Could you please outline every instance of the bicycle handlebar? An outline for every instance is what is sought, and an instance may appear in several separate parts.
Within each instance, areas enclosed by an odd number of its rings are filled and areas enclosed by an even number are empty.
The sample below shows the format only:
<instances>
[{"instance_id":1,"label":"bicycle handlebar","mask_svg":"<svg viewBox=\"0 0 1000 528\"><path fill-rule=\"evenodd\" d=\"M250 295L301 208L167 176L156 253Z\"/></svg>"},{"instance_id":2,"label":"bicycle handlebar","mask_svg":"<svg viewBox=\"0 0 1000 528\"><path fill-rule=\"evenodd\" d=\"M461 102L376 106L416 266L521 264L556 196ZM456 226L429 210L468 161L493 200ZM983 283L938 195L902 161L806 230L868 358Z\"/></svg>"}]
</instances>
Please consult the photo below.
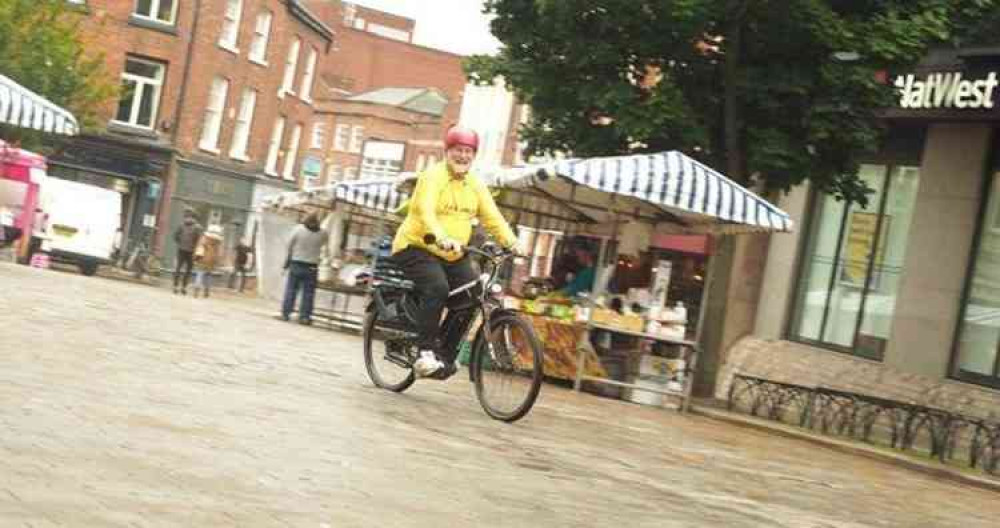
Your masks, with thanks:
<instances>
[{"instance_id":1,"label":"bicycle handlebar","mask_svg":"<svg viewBox=\"0 0 1000 528\"><path fill-rule=\"evenodd\" d=\"M513 256L513 252L507 249L503 249L501 254L493 254L482 250L482 249L472 246L467 245L465 246L459 246L458 250L462 252L466 252L491 259L495 259L500 257ZM437 240L434 234L429 233L424 235L423 240L425 244L437 246Z\"/></svg>"}]
</instances>

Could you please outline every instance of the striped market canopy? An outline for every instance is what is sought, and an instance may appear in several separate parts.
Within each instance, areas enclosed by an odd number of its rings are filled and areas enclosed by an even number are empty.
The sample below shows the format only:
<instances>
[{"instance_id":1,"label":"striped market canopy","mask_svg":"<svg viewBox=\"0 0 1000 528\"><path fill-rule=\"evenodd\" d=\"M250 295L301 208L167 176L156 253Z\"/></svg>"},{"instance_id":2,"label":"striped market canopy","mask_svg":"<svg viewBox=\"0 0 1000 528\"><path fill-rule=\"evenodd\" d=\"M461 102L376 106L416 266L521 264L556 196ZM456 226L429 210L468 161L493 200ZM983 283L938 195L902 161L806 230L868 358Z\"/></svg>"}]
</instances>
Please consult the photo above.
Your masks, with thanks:
<instances>
[{"instance_id":1,"label":"striped market canopy","mask_svg":"<svg viewBox=\"0 0 1000 528\"><path fill-rule=\"evenodd\" d=\"M333 185L333 195L336 200L348 203L369 209L386 212L393 212L410 196L397 190L397 186L404 178L381 178L375 179L354 180L338 182Z\"/></svg>"},{"instance_id":2,"label":"striped market canopy","mask_svg":"<svg viewBox=\"0 0 1000 528\"><path fill-rule=\"evenodd\" d=\"M0 124L5 124L42 131L67 135L74 135L78 132L79 128L76 118L71 113L20 85L4 75L0 75Z\"/></svg>"},{"instance_id":3,"label":"striped market canopy","mask_svg":"<svg viewBox=\"0 0 1000 528\"><path fill-rule=\"evenodd\" d=\"M757 195L696 160L676 151L651 154L583 159L569 159L503 171L488 177L491 184L502 187L535 189L544 195L600 222L607 222L610 216L626 215L657 224L657 229L682 233L730 234L761 231L790 232L793 228L793 222L788 214Z\"/></svg>"}]
</instances>

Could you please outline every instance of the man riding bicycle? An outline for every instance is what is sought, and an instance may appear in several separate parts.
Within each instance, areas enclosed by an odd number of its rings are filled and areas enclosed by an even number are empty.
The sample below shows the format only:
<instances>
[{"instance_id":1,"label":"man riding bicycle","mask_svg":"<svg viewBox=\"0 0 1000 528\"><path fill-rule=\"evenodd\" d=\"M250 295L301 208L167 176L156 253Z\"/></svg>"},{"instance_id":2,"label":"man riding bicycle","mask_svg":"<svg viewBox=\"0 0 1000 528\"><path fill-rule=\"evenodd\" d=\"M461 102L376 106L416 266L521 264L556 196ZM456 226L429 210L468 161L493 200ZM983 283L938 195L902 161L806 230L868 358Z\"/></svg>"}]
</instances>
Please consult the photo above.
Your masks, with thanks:
<instances>
[{"instance_id":1,"label":"man riding bicycle","mask_svg":"<svg viewBox=\"0 0 1000 528\"><path fill-rule=\"evenodd\" d=\"M447 132L445 138L446 155L444 161L431 166L419 174L406 218L397 231L392 246L393 259L403 268L408 279L412 280L421 302L417 323L419 335L419 357L414 364L414 371L418 377L447 377L454 373L454 351L443 351L438 335L441 317L450 290L477 280L468 255L462 253L461 248L468 244L473 228L473 219L478 218L485 229L506 248L515 249L518 239L497 207L487 187L470 169L479 145L478 135L474 131L453 125ZM433 235L435 244L424 243L426 235Z\"/></svg>"}]
</instances>

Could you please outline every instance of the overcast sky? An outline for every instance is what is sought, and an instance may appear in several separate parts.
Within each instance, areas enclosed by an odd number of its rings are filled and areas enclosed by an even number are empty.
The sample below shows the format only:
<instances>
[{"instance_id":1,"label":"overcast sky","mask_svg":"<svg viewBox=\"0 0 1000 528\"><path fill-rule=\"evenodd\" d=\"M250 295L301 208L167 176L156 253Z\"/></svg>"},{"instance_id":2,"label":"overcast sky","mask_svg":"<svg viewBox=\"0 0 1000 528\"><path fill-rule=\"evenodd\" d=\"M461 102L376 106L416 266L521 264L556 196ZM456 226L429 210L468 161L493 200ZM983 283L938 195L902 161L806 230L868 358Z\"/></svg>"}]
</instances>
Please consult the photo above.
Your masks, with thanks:
<instances>
[{"instance_id":1,"label":"overcast sky","mask_svg":"<svg viewBox=\"0 0 1000 528\"><path fill-rule=\"evenodd\" d=\"M464 55L495 53L501 44L490 33L487 17L481 13L483 0L353 0L355 4L407 17L416 20L414 43Z\"/></svg>"}]
</instances>

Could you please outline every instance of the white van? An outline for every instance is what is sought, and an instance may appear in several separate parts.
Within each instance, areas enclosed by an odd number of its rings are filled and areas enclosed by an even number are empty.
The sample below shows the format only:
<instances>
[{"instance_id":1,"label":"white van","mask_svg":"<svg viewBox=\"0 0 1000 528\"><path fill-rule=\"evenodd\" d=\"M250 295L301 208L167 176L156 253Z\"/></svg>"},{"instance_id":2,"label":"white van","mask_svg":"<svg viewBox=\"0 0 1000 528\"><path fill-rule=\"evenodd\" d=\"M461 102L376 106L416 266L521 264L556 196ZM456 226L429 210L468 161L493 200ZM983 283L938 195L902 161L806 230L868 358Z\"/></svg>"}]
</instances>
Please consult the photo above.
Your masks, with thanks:
<instances>
[{"instance_id":1,"label":"white van","mask_svg":"<svg viewBox=\"0 0 1000 528\"><path fill-rule=\"evenodd\" d=\"M121 224L122 197L118 192L94 186L53 177L47 177L41 187L41 203L43 211L48 215L42 249L50 254L54 260L76 264L84 275L93 275L101 264L110 263L114 249L116 233Z\"/></svg>"}]
</instances>

